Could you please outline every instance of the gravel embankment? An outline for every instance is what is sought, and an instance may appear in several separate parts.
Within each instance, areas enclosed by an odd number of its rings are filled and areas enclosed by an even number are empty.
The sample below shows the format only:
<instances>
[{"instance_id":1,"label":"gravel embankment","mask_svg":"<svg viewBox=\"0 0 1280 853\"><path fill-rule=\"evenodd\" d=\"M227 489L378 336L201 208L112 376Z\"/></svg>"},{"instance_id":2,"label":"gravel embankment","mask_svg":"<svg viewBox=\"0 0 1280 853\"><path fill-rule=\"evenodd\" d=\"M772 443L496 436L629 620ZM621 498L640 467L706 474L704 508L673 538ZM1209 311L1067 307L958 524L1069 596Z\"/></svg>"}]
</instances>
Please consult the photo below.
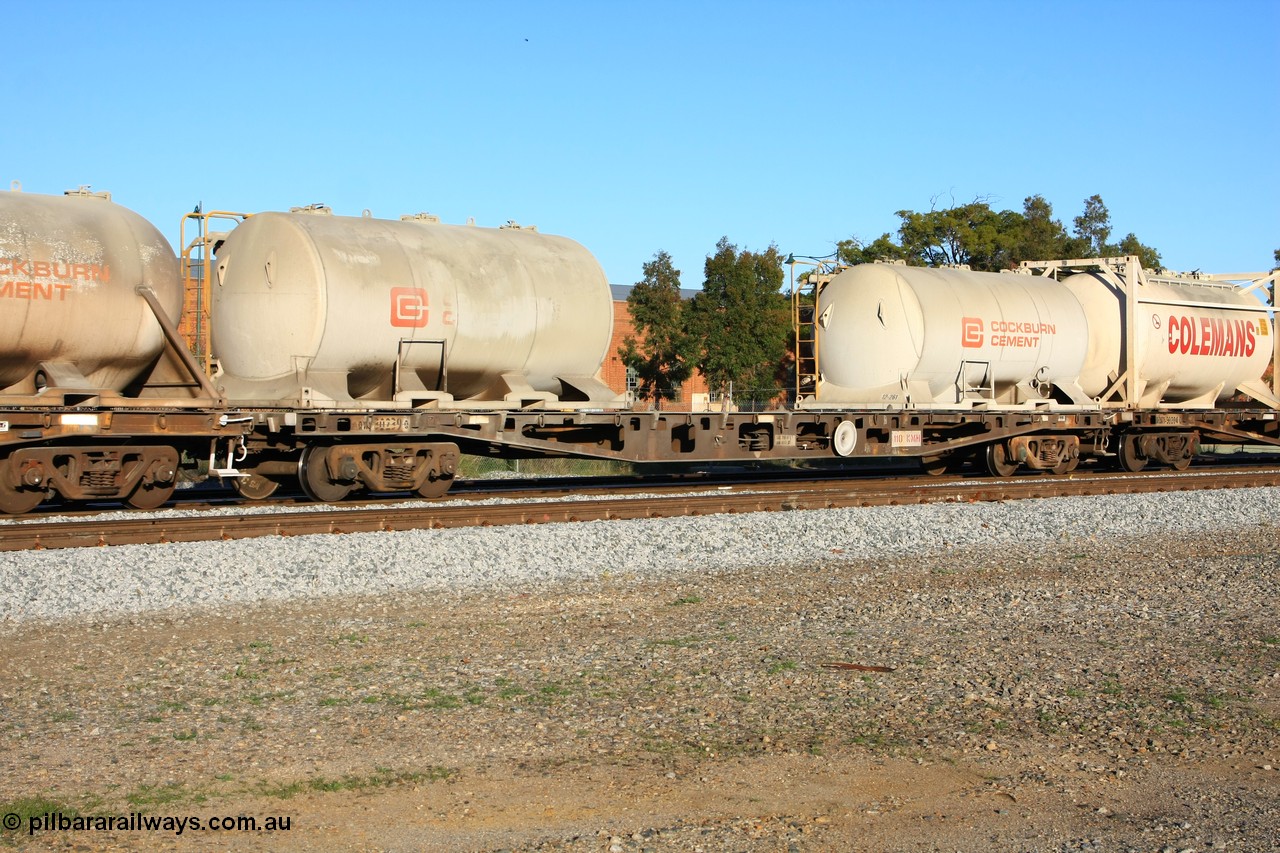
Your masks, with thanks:
<instances>
[{"instance_id":1,"label":"gravel embankment","mask_svg":"<svg viewBox=\"0 0 1280 853\"><path fill-rule=\"evenodd\" d=\"M637 851L1005 851L1123 853L1280 850L1280 626L1276 490L881 509L122 549L25 555L11 565L52 569L55 578L15 577L35 591L10 600L0 695L0 809L31 796L93 814L290 815L289 833L0 833L0 848L31 849ZM188 607L192 580L209 605ZM92 595L86 583L130 594ZM95 618L37 619L80 611Z\"/></svg>"},{"instance_id":2,"label":"gravel embankment","mask_svg":"<svg viewBox=\"0 0 1280 853\"><path fill-rule=\"evenodd\" d=\"M1280 632L1276 524L1280 488L1236 491L755 515L27 553L0 559L5 661L0 676L0 813L36 799L37 813L291 816L289 833L0 833L0 849L639 850L987 850L1068 853L1280 850Z\"/></svg>"},{"instance_id":3,"label":"gravel embankment","mask_svg":"<svg viewBox=\"0 0 1280 853\"><path fill-rule=\"evenodd\" d=\"M847 560L886 554L921 554L978 545L1021 546L1062 539L1082 540L1138 534L1161 537L1274 523L1280 516L1280 489L1246 489L1138 496L1083 497L986 504L945 504L677 519L622 521L476 529L272 538L240 541L101 548L0 554L0 627L34 619L204 608L355 593L495 587L599 577L624 572L646 577L747 567Z\"/></svg>"}]
</instances>

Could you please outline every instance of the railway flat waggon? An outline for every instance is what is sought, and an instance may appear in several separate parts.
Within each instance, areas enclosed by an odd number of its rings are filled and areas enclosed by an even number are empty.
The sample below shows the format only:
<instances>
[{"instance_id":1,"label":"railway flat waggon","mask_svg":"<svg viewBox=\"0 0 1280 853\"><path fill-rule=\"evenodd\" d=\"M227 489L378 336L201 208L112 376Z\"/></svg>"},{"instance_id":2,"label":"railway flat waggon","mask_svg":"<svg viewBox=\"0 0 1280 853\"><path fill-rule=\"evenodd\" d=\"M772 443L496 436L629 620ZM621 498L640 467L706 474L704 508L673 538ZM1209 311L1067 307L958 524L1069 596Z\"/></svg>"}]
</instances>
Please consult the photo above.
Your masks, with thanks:
<instances>
[{"instance_id":1,"label":"railway flat waggon","mask_svg":"<svg viewBox=\"0 0 1280 853\"><path fill-rule=\"evenodd\" d=\"M608 389L598 376L610 342L612 315L608 282L589 251L572 240L509 224L499 229L447 225L424 213L395 220L337 216L318 206L251 215L216 211L186 215L178 256L154 227L101 194L78 191L63 197L0 193L0 512L26 512L49 498L121 500L140 508L162 505L181 479L217 478L248 499L262 499L294 480L316 501L338 501L357 491L445 495L463 453L504 457L577 456L643 463L912 457L933 473L976 461L998 476L1024 469L1063 474L1092 459L1136 471L1149 464L1186 468L1205 442L1278 446L1274 273L1181 276L1142 270L1135 258L1051 260L1001 274L883 264L813 269L792 282L798 379L792 403L766 410L658 411Z\"/></svg>"}]
</instances>

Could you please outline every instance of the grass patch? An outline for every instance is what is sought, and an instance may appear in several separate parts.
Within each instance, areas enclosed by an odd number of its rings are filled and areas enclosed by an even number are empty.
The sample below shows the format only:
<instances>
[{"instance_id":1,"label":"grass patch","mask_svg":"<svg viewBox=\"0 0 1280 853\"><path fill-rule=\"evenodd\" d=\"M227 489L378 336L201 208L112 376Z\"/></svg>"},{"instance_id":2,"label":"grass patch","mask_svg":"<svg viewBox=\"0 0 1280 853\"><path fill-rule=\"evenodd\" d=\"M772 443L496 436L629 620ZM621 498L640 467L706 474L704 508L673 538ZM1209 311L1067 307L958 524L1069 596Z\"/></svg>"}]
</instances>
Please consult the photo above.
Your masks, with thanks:
<instances>
[{"instance_id":1,"label":"grass patch","mask_svg":"<svg viewBox=\"0 0 1280 853\"><path fill-rule=\"evenodd\" d=\"M1041 709L1037 714L1037 721L1041 730L1050 733L1058 731L1061 726L1066 720L1066 718L1051 710L1047 709Z\"/></svg>"},{"instance_id":2,"label":"grass patch","mask_svg":"<svg viewBox=\"0 0 1280 853\"><path fill-rule=\"evenodd\" d=\"M1228 705L1229 698L1225 696L1209 693L1204 696L1204 704L1215 710L1222 710Z\"/></svg>"},{"instance_id":3,"label":"grass patch","mask_svg":"<svg viewBox=\"0 0 1280 853\"><path fill-rule=\"evenodd\" d=\"M0 814L9 815L17 815L20 821L20 826L25 828L32 818L38 818L48 813L60 813L68 817L76 817L81 813L74 807L62 802L44 797L26 797L13 800L6 800L0 801Z\"/></svg>"},{"instance_id":4,"label":"grass patch","mask_svg":"<svg viewBox=\"0 0 1280 853\"><path fill-rule=\"evenodd\" d=\"M420 706L430 709L439 709L444 710L457 708L461 706L462 702L456 695L442 691L437 688L431 688L423 693L423 704Z\"/></svg>"},{"instance_id":5,"label":"grass patch","mask_svg":"<svg viewBox=\"0 0 1280 853\"><path fill-rule=\"evenodd\" d=\"M229 677L235 679L240 679L252 681L258 680L262 677L261 673L254 672L248 668L245 662L238 664Z\"/></svg>"},{"instance_id":6,"label":"grass patch","mask_svg":"<svg viewBox=\"0 0 1280 853\"><path fill-rule=\"evenodd\" d=\"M332 645L347 644L362 645L368 642L368 635L356 632L341 635L330 641Z\"/></svg>"},{"instance_id":7,"label":"grass patch","mask_svg":"<svg viewBox=\"0 0 1280 853\"><path fill-rule=\"evenodd\" d=\"M374 774L367 776L348 775L338 778L317 777L309 780L274 784L260 783L253 792L263 796L287 799L305 791L325 792L360 791L387 787L398 784L437 781L446 779L454 773L451 769L443 767L432 767L424 771L393 771L388 768L377 768Z\"/></svg>"}]
</instances>

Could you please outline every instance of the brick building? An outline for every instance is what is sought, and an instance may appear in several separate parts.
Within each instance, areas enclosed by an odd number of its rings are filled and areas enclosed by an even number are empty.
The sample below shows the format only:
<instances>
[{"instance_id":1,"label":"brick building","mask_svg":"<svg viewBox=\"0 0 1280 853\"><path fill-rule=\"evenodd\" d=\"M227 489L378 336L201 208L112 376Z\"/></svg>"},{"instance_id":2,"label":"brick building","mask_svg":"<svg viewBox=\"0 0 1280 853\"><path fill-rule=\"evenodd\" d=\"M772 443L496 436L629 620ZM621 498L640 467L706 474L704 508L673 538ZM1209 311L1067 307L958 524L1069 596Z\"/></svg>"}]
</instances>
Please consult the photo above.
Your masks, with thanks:
<instances>
[{"instance_id":1,"label":"brick building","mask_svg":"<svg viewBox=\"0 0 1280 853\"><path fill-rule=\"evenodd\" d=\"M624 337L635 336L635 329L628 309L627 298L632 288L624 285L611 285L614 323L612 340L601 371L602 381L617 393L634 392L636 387L635 375L621 362L618 352L622 348ZM707 408L708 390L705 378L696 371L681 387L678 401L662 401L662 407L677 410L701 410ZM682 298L690 300L697 291L685 289L681 291Z\"/></svg>"}]
</instances>

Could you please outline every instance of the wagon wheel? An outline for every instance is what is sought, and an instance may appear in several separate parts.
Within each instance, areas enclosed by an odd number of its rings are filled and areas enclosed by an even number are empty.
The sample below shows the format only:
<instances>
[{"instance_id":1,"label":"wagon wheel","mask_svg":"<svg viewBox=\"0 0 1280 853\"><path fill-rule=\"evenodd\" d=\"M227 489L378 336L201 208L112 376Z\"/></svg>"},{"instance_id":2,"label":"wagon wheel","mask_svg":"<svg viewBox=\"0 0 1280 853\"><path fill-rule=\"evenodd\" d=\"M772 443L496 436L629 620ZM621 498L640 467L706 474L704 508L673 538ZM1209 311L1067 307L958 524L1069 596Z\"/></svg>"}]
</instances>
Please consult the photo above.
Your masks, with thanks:
<instances>
[{"instance_id":1,"label":"wagon wheel","mask_svg":"<svg viewBox=\"0 0 1280 853\"><path fill-rule=\"evenodd\" d=\"M429 478L416 490L416 494L424 498L430 499L443 497L449 490L453 482L454 477L441 477L433 479Z\"/></svg>"},{"instance_id":2,"label":"wagon wheel","mask_svg":"<svg viewBox=\"0 0 1280 853\"><path fill-rule=\"evenodd\" d=\"M248 500L265 500L275 493L281 485L279 481L254 473L249 473L247 476L232 478L231 483L233 490L242 497Z\"/></svg>"},{"instance_id":3,"label":"wagon wheel","mask_svg":"<svg viewBox=\"0 0 1280 853\"><path fill-rule=\"evenodd\" d=\"M341 501L353 490L354 483L335 482L329 475L324 459L327 448L319 447L309 447L303 453L300 460L299 480L302 490L314 500L329 503Z\"/></svg>"},{"instance_id":4,"label":"wagon wheel","mask_svg":"<svg viewBox=\"0 0 1280 853\"><path fill-rule=\"evenodd\" d=\"M45 498L47 494L46 490L16 487L9 484L0 470L0 512L14 514L26 513L38 506Z\"/></svg>"},{"instance_id":5,"label":"wagon wheel","mask_svg":"<svg viewBox=\"0 0 1280 853\"><path fill-rule=\"evenodd\" d=\"M156 509L170 499L176 487L176 480L165 483L154 482L150 483L141 482L125 500L127 505L136 509L147 510Z\"/></svg>"},{"instance_id":6,"label":"wagon wheel","mask_svg":"<svg viewBox=\"0 0 1280 853\"><path fill-rule=\"evenodd\" d=\"M1120 438L1118 457L1118 462L1122 470L1132 473L1136 473L1144 469L1148 460L1138 452L1138 435L1125 435Z\"/></svg>"},{"instance_id":7,"label":"wagon wheel","mask_svg":"<svg viewBox=\"0 0 1280 853\"><path fill-rule=\"evenodd\" d=\"M997 477L1011 477L1018 468L1018 462L1009 459L1007 451L1003 442L994 442L986 446L985 455L986 466L990 474Z\"/></svg>"},{"instance_id":8,"label":"wagon wheel","mask_svg":"<svg viewBox=\"0 0 1280 853\"><path fill-rule=\"evenodd\" d=\"M1194 435L1179 444L1184 455L1180 456L1175 460L1171 462L1171 466L1176 470L1181 471L1187 470L1191 465L1196 454L1195 452L1198 447L1198 441Z\"/></svg>"},{"instance_id":9,"label":"wagon wheel","mask_svg":"<svg viewBox=\"0 0 1280 853\"><path fill-rule=\"evenodd\" d=\"M1078 466L1080 461L1078 456L1072 456L1061 461L1051 469L1051 473L1057 475L1061 475L1069 473L1075 470Z\"/></svg>"},{"instance_id":10,"label":"wagon wheel","mask_svg":"<svg viewBox=\"0 0 1280 853\"><path fill-rule=\"evenodd\" d=\"M921 466L925 474L932 476L938 476L948 471L951 464L951 457L947 454L936 455L921 457Z\"/></svg>"}]
</instances>

